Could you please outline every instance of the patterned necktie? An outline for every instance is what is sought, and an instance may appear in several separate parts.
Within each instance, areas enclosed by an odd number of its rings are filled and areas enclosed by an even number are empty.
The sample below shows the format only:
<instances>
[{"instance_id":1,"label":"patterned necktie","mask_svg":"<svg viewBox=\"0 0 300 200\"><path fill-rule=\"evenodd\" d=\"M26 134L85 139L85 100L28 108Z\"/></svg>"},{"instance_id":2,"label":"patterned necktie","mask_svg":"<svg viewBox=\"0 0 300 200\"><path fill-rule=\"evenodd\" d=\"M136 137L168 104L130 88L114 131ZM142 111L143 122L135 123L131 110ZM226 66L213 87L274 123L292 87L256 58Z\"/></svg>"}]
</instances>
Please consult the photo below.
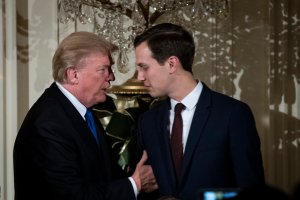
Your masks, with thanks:
<instances>
[{"instance_id":1,"label":"patterned necktie","mask_svg":"<svg viewBox=\"0 0 300 200\"><path fill-rule=\"evenodd\" d=\"M172 152L173 160L175 167L178 180L180 180L181 172L181 165L183 157L183 147L182 138L183 126L183 122L181 114L182 110L186 107L181 103L177 103L175 107L175 112L174 121L171 134L171 148Z\"/></svg>"},{"instance_id":2,"label":"patterned necktie","mask_svg":"<svg viewBox=\"0 0 300 200\"><path fill-rule=\"evenodd\" d=\"M93 134L93 135L96 140L97 144L99 144L99 138L98 140L97 130L93 115L91 110L89 109L87 109L85 116L86 121L89 128Z\"/></svg>"}]
</instances>

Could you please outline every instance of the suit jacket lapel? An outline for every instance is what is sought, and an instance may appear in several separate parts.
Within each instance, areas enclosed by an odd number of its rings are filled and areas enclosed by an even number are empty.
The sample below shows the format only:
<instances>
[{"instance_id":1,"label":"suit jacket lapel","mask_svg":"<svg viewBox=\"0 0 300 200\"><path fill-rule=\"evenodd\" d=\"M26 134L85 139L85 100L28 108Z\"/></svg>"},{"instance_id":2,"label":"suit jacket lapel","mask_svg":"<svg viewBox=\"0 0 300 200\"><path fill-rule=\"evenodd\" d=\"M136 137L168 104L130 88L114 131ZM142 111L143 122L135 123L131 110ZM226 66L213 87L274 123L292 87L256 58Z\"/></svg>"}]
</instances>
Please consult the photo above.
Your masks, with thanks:
<instances>
[{"instance_id":1,"label":"suit jacket lapel","mask_svg":"<svg viewBox=\"0 0 300 200\"><path fill-rule=\"evenodd\" d=\"M203 85L203 89L198 101L190 129L188 139L186 144L186 148L184 153L183 164L183 169L182 174L183 179L181 180L184 180L185 174L187 171L188 166L191 162L193 155L199 141L200 137L203 132L203 128L204 128L210 113L209 107L211 103L211 99L210 90L204 83Z\"/></svg>"},{"instance_id":2,"label":"suit jacket lapel","mask_svg":"<svg viewBox=\"0 0 300 200\"><path fill-rule=\"evenodd\" d=\"M106 141L105 135L106 133L102 125L95 115L94 114L94 119L95 119L97 126L99 142L98 149L99 150L101 151L99 153L102 155L103 159L106 162L102 162L106 169L107 177L112 177L111 171L111 167L110 162L111 164L110 155L109 157L110 153ZM95 142L97 141L93 138Z\"/></svg>"},{"instance_id":3,"label":"suit jacket lapel","mask_svg":"<svg viewBox=\"0 0 300 200\"><path fill-rule=\"evenodd\" d=\"M160 144L158 145L161 149L161 154L163 158L164 162L162 162L164 165L164 171L168 173L169 173L169 175L165 177L170 177L170 180L168 180L169 184L172 189L176 189L176 174L175 169L173 165L172 157L170 147L170 136L169 117L170 103L169 105L170 100L166 99L164 103L160 109L156 119L157 120L155 124L157 125L158 135L158 140Z\"/></svg>"},{"instance_id":4,"label":"suit jacket lapel","mask_svg":"<svg viewBox=\"0 0 300 200\"><path fill-rule=\"evenodd\" d=\"M90 131L85 121L80 114L73 105L63 94L58 88L54 82L49 88L49 92L54 94L55 98L57 98L60 102L66 114L69 118L74 128L86 144L92 148L94 152L100 151L99 150L98 146L92 134L86 134Z\"/></svg>"},{"instance_id":5,"label":"suit jacket lapel","mask_svg":"<svg viewBox=\"0 0 300 200\"><path fill-rule=\"evenodd\" d=\"M75 130L74 134L78 134L78 135L86 146L85 146L90 153L95 154L98 158L99 165L103 166L105 169L105 176L108 180L112 178L109 153L107 148L104 135L105 131L100 123L94 115L97 126L98 132L98 136L100 141L100 145L98 145L94 137L83 118L73 105L63 94L58 88L54 82L48 90L48 91L52 97L58 99L62 106L71 123Z\"/></svg>"}]
</instances>

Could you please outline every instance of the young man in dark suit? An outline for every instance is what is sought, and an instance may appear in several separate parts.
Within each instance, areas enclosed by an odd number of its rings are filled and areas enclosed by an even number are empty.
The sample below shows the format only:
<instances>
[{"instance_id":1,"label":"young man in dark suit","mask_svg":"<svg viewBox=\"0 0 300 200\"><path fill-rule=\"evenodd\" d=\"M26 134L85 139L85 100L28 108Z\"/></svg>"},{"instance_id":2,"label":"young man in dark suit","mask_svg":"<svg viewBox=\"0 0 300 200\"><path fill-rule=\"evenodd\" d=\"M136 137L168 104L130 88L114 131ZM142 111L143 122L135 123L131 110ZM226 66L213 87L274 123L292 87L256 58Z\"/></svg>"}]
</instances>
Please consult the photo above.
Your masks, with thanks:
<instances>
[{"instance_id":1,"label":"young man in dark suit","mask_svg":"<svg viewBox=\"0 0 300 200\"><path fill-rule=\"evenodd\" d=\"M106 91L110 84L115 78L111 67L113 63L111 53L116 47L95 34L87 32L75 32L66 37L59 45L53 58L53 76L55 81L41 96L32 107L28 113L20 129L15 142L14 155L15 200L130 200L134 200L145 185L144 181L152 180L153 185L146 184L156 189L151 167L143 164L148 157L145 153L131 177L124 176L120 167L111 160L110 153L104 137L105 132L98 120L94 119L92 114L88 116L89 110L93 105L106 100ZM152 191L149 186L146 191Z\"/></svg>"},{"instance_id":2,"label":"young man in dark suit","mask_svg":"<svg viewBox=\"0 0 300 200\"><path fill-rule=\"evenodd\" d=\"M193 38L190 33L180 26L168 23L163 23L152 27L140 35L136 37L134 42L138 77L143 82L152 97L168 97L158 105L141 115L138 125L138 139L140 147L148 152L148 160L152 167L159 187L159 195L164 196L170 195L183 200L197 199L197 191L204 188L242 188L258 184L264 184L264 175L259 136L257 132L253 115L247 104L211 90L202 82L197 80L193 77L192 68L195 50ZM174 110L177 104L181 106L180 111L176 114Z\"/></svg>"}]
</instances>

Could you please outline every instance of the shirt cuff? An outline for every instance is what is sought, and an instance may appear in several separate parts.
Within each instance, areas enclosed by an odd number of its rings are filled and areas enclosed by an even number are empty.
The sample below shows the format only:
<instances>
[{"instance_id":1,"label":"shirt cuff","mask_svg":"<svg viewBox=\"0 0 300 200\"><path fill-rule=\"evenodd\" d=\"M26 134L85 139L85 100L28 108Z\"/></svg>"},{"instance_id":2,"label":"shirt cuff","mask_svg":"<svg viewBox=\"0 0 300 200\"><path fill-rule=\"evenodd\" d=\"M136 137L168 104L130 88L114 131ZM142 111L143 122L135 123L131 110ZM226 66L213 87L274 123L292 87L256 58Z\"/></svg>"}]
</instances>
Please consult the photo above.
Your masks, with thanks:
<instances>
[{"instance_id":1,"label":"shirt cuff","mask_svg":"<svg viewBox=\"0 0 300 200\"><path fill-rule=\"evenodd\" d=\"M137 196L139 193L135 182L132 177L128 177L129 181L130 181L134 191L135 196L137 199Z\"/></svg>"}]
</instances>

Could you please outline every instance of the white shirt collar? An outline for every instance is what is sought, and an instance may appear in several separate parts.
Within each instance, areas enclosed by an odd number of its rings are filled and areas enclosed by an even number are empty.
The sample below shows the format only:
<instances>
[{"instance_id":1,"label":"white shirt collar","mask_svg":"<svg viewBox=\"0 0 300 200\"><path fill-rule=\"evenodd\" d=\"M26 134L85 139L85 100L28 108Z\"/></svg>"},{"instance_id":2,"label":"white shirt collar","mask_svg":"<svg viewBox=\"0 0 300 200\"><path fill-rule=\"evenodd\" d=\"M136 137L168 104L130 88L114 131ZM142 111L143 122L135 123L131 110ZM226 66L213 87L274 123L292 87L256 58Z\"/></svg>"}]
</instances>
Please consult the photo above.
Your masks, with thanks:
<instances>
[{"instance_id":1,"label":"white shirt collar","mask_svg":"<svg viewBox=\"0 0 300 200\"><path fill-rule=\"evenodd\" d=\"M185 97L183 99L181 102L182 103L185 105L186 109L190 110L194 109L197 103L203 88L203 84L199 81L195 88ZM171 109L174 110L175 105L180 102L173 99L171 99Z\"/></svg>"},{"instance_id":2,"label":"white shirt collar","mask_svg":"<svg viewBox=\"0 0 300 200\"><path fill-rule=\"evenodd\" d=\"M61 85L60 83L56 82L56 86L57 85L59 89L74 106L78 111L83 118L85 119L84 116L86 112L87 108L81 103L80 102L76 97Z\"/></svg>"}]
</instances>

